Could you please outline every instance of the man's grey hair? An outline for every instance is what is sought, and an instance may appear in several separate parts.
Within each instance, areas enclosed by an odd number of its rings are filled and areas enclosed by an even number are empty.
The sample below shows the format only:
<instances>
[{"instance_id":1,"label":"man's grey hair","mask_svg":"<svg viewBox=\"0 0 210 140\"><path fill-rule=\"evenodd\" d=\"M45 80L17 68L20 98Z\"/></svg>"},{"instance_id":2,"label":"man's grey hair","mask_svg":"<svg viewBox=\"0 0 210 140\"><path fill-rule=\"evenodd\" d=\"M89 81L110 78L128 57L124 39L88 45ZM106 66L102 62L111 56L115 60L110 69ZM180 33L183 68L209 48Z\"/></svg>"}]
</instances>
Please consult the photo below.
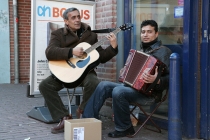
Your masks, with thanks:
<instances>
[{"instance_id":1,"label":"man's grey hair","mask_svg":"<svg viewBox=\"0 0 210 140\"><path fill-rule=\"evenodd\" d=\"M71 8L69 8L64 11L63 15L63 19L69 20L68 19L68 13L74 11L78 10L76 11L80 12L79 11L77 8L73 7Z\"/></svg>"}]
</instances>

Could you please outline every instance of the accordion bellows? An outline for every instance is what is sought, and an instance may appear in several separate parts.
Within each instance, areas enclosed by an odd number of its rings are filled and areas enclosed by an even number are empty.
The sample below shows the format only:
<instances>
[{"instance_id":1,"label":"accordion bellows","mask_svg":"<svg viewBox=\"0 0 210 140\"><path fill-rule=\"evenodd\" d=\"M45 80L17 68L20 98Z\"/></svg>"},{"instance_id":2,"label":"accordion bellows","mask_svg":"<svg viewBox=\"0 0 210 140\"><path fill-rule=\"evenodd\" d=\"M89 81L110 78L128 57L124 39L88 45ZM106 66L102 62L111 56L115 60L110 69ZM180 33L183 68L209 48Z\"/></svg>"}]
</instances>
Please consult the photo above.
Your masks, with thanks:
<instances>
[{"instance_id":1,"label":"accordion bellows","mask_svg":"<svg viewBox=\"0 0 210 140\"><path fill-rule=\"evenodd\" d=\"M147 95L151 95L153 89L152 89L149 91L147 91L148 87L152 84L145 83L143 82L142 75L144 71L148 71L150 74L154 74L156 66L165 65L164 63L154 57L143 52L137 51L133 49L130 50L130 51L123 70L120 74L119 78L119 82L125 83L126 84L137 90L142 93Z\"/></svg>"}]
</instances>

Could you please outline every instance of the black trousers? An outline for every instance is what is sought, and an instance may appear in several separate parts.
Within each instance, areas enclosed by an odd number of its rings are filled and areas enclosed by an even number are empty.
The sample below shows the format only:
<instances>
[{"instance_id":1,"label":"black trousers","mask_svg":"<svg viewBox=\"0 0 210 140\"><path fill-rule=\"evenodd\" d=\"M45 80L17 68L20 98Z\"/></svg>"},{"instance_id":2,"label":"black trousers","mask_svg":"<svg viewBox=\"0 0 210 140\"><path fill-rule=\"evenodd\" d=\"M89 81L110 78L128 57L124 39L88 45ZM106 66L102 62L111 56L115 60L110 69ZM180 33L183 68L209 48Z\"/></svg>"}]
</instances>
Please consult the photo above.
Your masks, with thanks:
<instances>
[{"instance_id":1,"label":"black trousers","mask_svg":"<svg viewBox=\"0 0 210 140\"><path fill-rule=\"evenodd\" d=\"M40 92L43 96L45 100L46 105L47 105L53 119L54 120L58 120L69 114L68 110L65 107L59 95L58 96L58 91L59 91L64 88L61 82L60 82L56 80L51 76L50 76L45 79L39 84L39 90ZM83 87L84 87L83 98L83 99L79 107L82 110L84 110L85 106L86 105L88 100L92 94L99 83L99 81L96 74L92 72L91 72L87 74L87 75L83 82L82 82L80 86Z\"/></svg>"}]
</instances>

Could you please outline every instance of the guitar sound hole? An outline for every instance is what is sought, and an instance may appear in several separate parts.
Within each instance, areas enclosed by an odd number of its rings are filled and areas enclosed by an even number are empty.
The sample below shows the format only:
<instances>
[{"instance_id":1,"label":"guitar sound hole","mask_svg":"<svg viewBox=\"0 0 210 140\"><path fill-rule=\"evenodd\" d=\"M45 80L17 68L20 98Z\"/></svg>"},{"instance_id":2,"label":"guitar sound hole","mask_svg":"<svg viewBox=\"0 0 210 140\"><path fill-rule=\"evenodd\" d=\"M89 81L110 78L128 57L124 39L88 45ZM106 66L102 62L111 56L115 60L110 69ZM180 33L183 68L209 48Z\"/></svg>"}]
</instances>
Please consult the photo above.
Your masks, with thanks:
<instances>
[{"instance_id":1,"label":"guitar sound hole","mask_svg":"<svg viewBox=\"0 0 210 140\"><path fill-rule=\"evenodd\" d=\"M85 51L82 56L78 58L85 59L87 57L87 53Z\"/></svg>"}]
</instances>

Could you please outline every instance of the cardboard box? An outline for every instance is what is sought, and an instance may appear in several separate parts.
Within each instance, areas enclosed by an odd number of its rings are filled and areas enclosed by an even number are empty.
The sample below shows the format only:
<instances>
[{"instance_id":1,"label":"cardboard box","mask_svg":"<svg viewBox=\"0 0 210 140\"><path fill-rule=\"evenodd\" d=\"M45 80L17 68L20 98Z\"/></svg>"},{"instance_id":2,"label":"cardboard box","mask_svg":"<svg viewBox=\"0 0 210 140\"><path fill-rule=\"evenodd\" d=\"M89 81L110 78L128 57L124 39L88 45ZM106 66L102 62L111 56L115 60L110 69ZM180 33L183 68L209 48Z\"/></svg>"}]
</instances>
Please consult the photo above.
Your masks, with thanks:
<instances>
[{"instance_id":1,"label":"cardboard box","mask_svg":"<svg viewBox=\"0 0 210 140\"><path fill-rule=\"evenodd\" d=\"M77 119L65 120L64 129L64 139L67 140L101 140L102 138L102 123L101 121L94 118L85 118L83 119Z\"/></svg>"}]
</instances>

